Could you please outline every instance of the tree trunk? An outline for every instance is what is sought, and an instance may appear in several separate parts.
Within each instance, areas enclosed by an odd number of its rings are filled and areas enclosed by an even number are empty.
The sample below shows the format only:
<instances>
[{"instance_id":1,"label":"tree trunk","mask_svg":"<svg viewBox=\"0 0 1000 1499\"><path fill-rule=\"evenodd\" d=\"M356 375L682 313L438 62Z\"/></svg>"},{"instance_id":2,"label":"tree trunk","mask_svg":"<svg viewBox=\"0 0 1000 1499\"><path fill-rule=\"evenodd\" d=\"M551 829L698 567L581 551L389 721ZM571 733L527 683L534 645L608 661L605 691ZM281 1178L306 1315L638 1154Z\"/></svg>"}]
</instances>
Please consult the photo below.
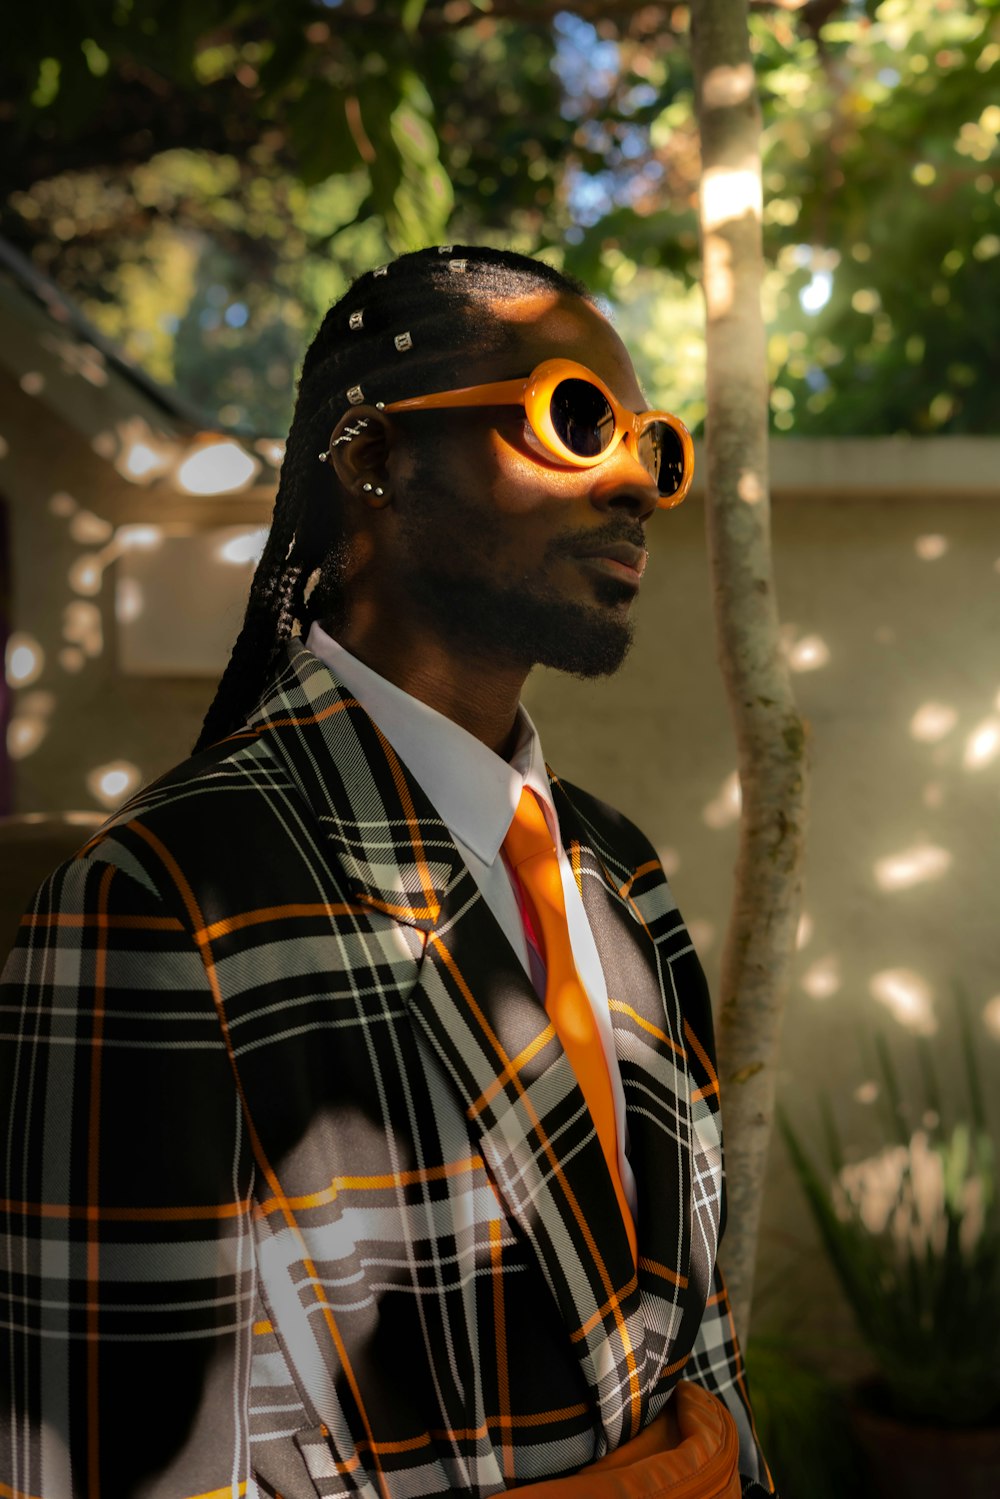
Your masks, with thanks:
<instances>
[{"instance_id":1,"label":"tree trunk","mask_svg":"<svg viewBox=\"0 0 1000 1499\"><path fill-rule=\"evenodd\" d=\"M767 434L768 384L760 289L763 267L761 235L760 115L749 48L746 0L693 0L692 53L702 154L700 213L707 326L706 520L719 658L734 723L743 800L739 847L716 1013L729 1205L724 1264L738 1334L745 1340L748 1330L758 1226L773 1107L780 1025L800 907L805 826L806 740L780 645L771 553Z\"/></svg>"}]
</instances>

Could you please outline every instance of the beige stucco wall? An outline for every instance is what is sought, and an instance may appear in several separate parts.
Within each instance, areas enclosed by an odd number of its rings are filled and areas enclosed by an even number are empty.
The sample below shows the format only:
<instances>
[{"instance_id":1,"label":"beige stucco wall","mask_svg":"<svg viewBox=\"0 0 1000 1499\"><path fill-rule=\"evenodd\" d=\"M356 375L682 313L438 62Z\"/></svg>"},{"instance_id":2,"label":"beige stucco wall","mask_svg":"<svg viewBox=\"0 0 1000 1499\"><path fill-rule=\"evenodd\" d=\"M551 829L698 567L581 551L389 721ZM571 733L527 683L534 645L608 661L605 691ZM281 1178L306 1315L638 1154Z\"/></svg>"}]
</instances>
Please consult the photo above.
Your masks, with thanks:
<instances>
[{"instance_id":1,"label":"beige stucco wall","mask_svg":"<svg viewBox=\"0 0 1000 1499\"><path fill-rule=\"evenodd\" d=\"M914 1047L908 1027L872 994L872 982L917 999L913 1019L925 1021L950 1088L960 1088L951 987L961 980L971 1001L988 1096L1000 1092L1000 839L1000 528L995 500L917 497L903 490L893 499L778 498L774 510L775 563L782 619L793 642L816 637L829 651L828 663L794 675L798 702L810 726L813 779L805 906L813 932L796 956L783 1040L778 1093L794 1118L817 1138L815 1098L825 1088L857 1156L878 1144L877 1103L856 1101L855 1093L874 1077L869 1055L874 1027L884 1030L907 1078L915 1077ZM617 679L596 685L538 673L527 696L553 767L617 804L645 829L674 871L671 882L713 985L717 974L736 847L736 822L720 827L719 792L736 764L725 702L715 658L701 506L696 502L655 520L634 651ZM772 1153L758 1272L758 1320L837 1341L848 1334L780 1145ZM913 717L929 702L954 711L954 727L939 713L935 743L913 737ZM808 994L818 975L829 975L825 998Z\"/></svg>"}]
</instances>

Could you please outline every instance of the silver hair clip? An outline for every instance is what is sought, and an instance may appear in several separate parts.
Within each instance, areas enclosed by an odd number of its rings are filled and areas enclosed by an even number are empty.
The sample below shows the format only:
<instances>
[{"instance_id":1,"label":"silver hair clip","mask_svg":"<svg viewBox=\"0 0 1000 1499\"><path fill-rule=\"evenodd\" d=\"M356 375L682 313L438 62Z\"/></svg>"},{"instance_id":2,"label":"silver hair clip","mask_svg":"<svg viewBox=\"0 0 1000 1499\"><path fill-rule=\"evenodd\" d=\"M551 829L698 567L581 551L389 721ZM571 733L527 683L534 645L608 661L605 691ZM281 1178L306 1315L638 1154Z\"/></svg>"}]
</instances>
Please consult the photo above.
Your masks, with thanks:
<instances>
[{"instance_id":1,"label":"silver hair clip","mask_svg":"<svg viewBox=\"0 0 1000 1499\"><path fill-rule=\"evenodd\" d=\"M394 341L395 348L399 352L405 352L412 348L413 344L411 333L407 331L395 336Z\"/></svg>"},{"instance_id":2,"label":"silver hair clip","mask_svg":"<svg viewBox=\"0 0 1000 1499\"><path fill-rule=\"evenodd\" d=\"M373 278L382 277L388 275L388 264L377 267L373 271Z\"/></svg>"},{"instance_id":3,"label":"silver hair clip","mask_svg":"<svg viewBox=\"0 0 1000 1499\"><path fill-rule=\"evenodd\" d=\"M455 272L463 272L466 270L468 263L467 259L454 259L448 262L448 271Z\"/></svg>"},{"instance_id":4,"label":"silver hair clip","mask_svg":"<svg viewBox=\"0 0 1000 1499\"><path fill-rule=\"evenodd\" d=\"M351 313L349 317L349 329L353 331L359 330L363 328L364 314L364 310L358 310Z\"/></svg>"},{"instance_id":5,"label":"silver hair clip","mask_svg":"<svg viewBox=\"0 0 1000 1499\"><path fill-rule=\"evenodd\" d=\"M355 405L363 403L364 399L363 389L360 385L356 385L346 390L346 398L350 404Z\"/></svg>"}]
</instances>

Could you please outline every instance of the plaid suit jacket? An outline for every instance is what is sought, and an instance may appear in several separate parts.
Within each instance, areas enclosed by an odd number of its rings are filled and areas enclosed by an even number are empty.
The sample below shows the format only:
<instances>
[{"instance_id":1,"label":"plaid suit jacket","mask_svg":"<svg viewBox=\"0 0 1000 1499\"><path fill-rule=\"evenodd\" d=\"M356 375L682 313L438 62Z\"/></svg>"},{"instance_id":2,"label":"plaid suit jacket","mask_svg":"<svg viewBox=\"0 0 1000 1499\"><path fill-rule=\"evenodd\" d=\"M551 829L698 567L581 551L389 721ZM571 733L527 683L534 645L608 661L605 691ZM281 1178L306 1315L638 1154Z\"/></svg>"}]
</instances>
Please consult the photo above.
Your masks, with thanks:
<instances>
[{"instance_id":1,"label":"plaid suit jacket","mask_svg":"<svg viewBox=\"0 0 1000 1499\"><path fill-rule=\"evenodd\" d=\"M0 1104L6 1130L0 1191L0 1495L49 1499L260 1495L299 1499L485 1496L584 1465L637 1434L684 1376L720 1393L740 1425L742 1471L769 1483L753 1438L739 1355L715 1258L725 1207L710 1007L701 970L651 845L620 814L554 779L553 797L607 977L639 1196L637 1274L601 1149L577 1084L543 1008L439 817L370 719L300 641L247 727L145 790L38 891L4 972Z\"/></svg>"}]
</instances>

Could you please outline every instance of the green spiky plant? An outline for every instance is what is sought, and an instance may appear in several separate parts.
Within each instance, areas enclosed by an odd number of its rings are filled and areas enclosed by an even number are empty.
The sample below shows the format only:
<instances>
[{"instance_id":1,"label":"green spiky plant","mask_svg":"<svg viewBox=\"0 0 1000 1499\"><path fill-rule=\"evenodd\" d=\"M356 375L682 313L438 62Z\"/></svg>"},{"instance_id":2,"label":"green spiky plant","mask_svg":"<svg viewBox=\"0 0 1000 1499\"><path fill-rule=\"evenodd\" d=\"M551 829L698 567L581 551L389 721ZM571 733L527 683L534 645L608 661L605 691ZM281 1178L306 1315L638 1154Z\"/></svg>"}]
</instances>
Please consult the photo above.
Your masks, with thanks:
<instances>
[{"instance_id":1,"label":"green spiky plant","mask_svg":"<svg viewBox=\"0 0 1000 1499\"><path fill-rule=\"evenodd\" d=\"M1000 1425L1000 1206L997 1194L995 1146L989 1129L968 1008L959 994L957 1011L966 1086L963 1107L946 1121L933 1053L926 1039L917 1042L924 1097L923 1126L915 1131L908 1121L897 1071L883 1035L875 1038L888 1139L885 1149L872 1161L847 1165L828 1098L820 1100L830 1175L816 1166L784 1112L779 1110L779 1125L829 1259L855 1316L860 1334L878 1365L882 1400L890 1413L905 1421L952 1427Z\"/></svg>"}]
</instances>

